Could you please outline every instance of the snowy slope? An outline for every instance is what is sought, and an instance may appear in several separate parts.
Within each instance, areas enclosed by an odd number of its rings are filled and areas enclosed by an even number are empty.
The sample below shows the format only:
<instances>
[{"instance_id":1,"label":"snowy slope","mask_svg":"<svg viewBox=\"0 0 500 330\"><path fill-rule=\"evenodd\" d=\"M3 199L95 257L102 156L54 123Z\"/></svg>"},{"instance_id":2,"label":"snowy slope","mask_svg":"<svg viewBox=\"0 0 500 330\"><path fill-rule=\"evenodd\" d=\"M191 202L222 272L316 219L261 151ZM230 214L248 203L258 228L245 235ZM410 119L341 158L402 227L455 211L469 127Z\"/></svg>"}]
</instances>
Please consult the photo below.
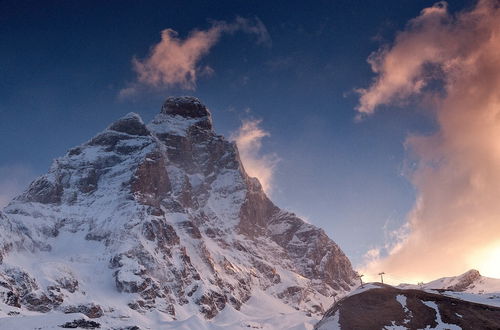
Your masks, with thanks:
<instances>
[{"instance_id":1,"label":"snowy slope","mask_svg":"<svg viewBox=\"0 0 500 330\"><path fill-rule=\"evenodd\" d=\"M418 285L404 284L399 285L398 287L408 289L420 289L429 292L438 292L444 295L468 301L500 307L500 279L486 277L481 275L478 270L470 270L465 273L457 276L441 278L430 282Z\"/></svg>"},{"instance_id":2,"label":"snowy slope","mask_svg":"<svg viewBox=\"0 0 500 330\"><path fill-rule=\"evenodd\" d=\"M500 279L486 277L481 275L478 270L469 270L469 271L458 276L441 278L431 282L421 285L425 289L436 289L452 291L472 293L480 294L485 293L500 293Z\"/></svg>"},{"instance_id":3,"label":"snowy slope","mask_svg":"<svg viewBox=\"0 0 500 330\"><path fill-rule=\"evenodd\" d=\"M236 146L213 132L211 114L197 99L190 97L168 98L155 120L146 126L137 114L127 115L87 142L68 151L66 155L55 160L48 173L36 179L24 193L13 200L0 214L0 329L27 321L48 328L73 317L93 318L106 328L122 328L136 325L142 328L231 329L250 326L266 329L289 328L308 329L337 296L343 296L353 285L354 274L350 262L339 248L323 231L276 207L267 197L256 179L248 177L239 158Z\"/></svg>"}]
</instances>

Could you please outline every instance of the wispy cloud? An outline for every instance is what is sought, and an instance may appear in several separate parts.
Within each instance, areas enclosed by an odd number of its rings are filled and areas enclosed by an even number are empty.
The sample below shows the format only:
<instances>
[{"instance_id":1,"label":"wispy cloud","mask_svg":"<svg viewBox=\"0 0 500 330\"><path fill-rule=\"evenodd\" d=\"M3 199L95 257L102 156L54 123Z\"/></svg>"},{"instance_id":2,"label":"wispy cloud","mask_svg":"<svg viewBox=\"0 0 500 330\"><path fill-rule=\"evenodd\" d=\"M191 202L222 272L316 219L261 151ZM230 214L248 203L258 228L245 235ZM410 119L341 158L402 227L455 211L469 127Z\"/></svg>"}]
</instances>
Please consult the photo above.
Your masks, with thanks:
<instances>
[{"instance_id":1,"label":"wispy cloud","mask_svg":"<svg viewBox=\"0 0 500 330\"><path fill-rule=\"evenodd\" d=\"M262 138L270 136L270 133L260 127L261 120L244 120L238 130L232 133L230 139L236 142L239 151L240 157L243 163L245 169L249 176L257 178L261 184L265 192L268 193L272 192L274 171L279 159L276 154L261 154Z\"/></svg>"},{"instance_id":2,"label":"wispy cloud","mask_svg":"<svg viewBox=\"0 0 500 330\"><path fill-rule=\"evenodd\" d=\"M409 136L406 142L407 149L417 158L418 165L411 178L418 191L417 201L408 216L407 233L393 246L386 247L380 255L366 264L365 273L374 274L382 270L409 281L429 280L438 276L457 274L475 267L487 275L500 277L500 235L500 202L500 94L500 2L493 0L481 0L470 10L453 15L448 12L446 3L441 2L432 7L424 9L418 17L410 21L405 30L399 33L391 47L383 48L370 57L372 68L377 75L371 86L360 91L361 95L358 112L365 115L374 113L379 106L401 104L410 100L432 98L436 109L436 121L439 127L434 134L427 136ZM440 86L439 93L429 86Z\"/></svg>"},{"instance_id":3,"label":"wispy cloud","mask_svg":"<svg viewBox=\"0 0 500 330\"><path fill-rule=\"evenodd\" d=\"M372 85L367 89L357 89L361 96L357 110L363 114L372 114L378 106L407 101L408 98L422 92L427 83L434 78L429 68L433 64L446 66L454 58L459 46L456 38L449 38L455 26L447 12L447 6L445 2L440 2L432 7L424 9L418 17L410 21L406 30L398 34L392 47L383 47L372 54L368 59L372 69L377 75Z\"/></svg>"},{"instance_id":4,"label":"wispy cloud","mask_svg":"<svg viewBox=\"0 0 500 330\"><path fill-rule=\"evenodd\" d=\"M172 29L166 29L161 32L161 41L152 47L149 55L145 59L132 58L133 68L137 75L136 81L120 91L120 97L127 97L135 94L142 88L152 87L157 88L179 87L188 90L195 90L198 77L211 75L214 71L211 67L200 65L201 59L209 53L212 48L220 39L223 34L233 34L239 31L256 36L258 44L270 45L271 41L269 34L264 24L258 18L252 19L237 17L231 24L224 21L215 21L208 30L192 30L185 39L181 39L176 31Z\"/></svg>"},{"instance_id":5,"label":"wispy cloud","mask_svg":"<svg viewBox=\"0 0 500 330\"><path fill-rule=\"evenodd\" d=\"M11 200L14 197L18 195L24 191L27 187L30 182L34 179L35 175L32 169L27 166L21 165L9 165L7 166L0 166L0 209L7 205Z\"/></svg>"}]
</instances>

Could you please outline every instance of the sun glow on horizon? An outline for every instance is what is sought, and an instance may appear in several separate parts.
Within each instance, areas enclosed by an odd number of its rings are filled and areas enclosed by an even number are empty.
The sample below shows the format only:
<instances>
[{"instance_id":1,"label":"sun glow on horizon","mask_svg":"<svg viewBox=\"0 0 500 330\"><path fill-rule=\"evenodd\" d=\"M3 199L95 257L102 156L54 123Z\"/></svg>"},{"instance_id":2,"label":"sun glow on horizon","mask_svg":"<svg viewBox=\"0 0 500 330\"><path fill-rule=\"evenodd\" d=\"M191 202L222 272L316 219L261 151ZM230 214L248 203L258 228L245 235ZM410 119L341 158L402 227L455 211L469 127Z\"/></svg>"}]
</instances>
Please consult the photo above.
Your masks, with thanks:
<instances>
[{"instance_id":1,"label":"sun glow on horizon","mask_svg":"<svg viewBox=\"0 0 500 330\"><path fill-rule=\"evenodd\" d=\"M483 276L495 278L500 278L500 242L490 245L485 248L481 250L470 258L470 264L475 266L471 267L472 268L477 269Z\"/></svg>"},{"instance_id":2,"label":"sun glow on horizon","mask_svg":"<svg viewBox=\"0 0 500 330\"><path fill-rule=\"evenodd\" d=\"M391 285L427 283L445 277L453 277L458 276L470 270L474 269L478 270L481 275L486 277L500 279L500 240L484 247L465 257L466 265L462 270L454 273L430 272L427 274L416 276L405 274L399 274L391 272L384 273L383 282ZM376 258L371 265L373 267L360 267L360 274L363 274L363 282L380 282L381 280L380 275L374 270L373 265L376 265L378 258Z\"/></svg>"}]
</instances>

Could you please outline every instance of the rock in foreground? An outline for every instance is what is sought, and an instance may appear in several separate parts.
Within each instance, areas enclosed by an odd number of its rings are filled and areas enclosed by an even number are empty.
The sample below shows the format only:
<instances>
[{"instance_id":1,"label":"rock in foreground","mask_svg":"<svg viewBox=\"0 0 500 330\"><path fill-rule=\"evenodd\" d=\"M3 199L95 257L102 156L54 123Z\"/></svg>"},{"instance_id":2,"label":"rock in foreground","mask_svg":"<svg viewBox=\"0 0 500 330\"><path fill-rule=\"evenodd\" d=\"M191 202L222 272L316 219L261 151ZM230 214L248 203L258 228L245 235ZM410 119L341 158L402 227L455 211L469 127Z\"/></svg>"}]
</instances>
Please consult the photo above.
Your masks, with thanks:
<instances>
[{"instance_id":1,"label":"rock in foreground","mask_svg":"<svg viewBox=\"0 0 500 330\"><path fill-rule=\"evenodd\" d=\"M378 283L365 285L365 289L359 289L337 302L327 312L324 317L316 326L315 330L354 329L500 329L500 307L471 302L436 293L413 289L401 289Z\"/></svg>"}]
</instances>

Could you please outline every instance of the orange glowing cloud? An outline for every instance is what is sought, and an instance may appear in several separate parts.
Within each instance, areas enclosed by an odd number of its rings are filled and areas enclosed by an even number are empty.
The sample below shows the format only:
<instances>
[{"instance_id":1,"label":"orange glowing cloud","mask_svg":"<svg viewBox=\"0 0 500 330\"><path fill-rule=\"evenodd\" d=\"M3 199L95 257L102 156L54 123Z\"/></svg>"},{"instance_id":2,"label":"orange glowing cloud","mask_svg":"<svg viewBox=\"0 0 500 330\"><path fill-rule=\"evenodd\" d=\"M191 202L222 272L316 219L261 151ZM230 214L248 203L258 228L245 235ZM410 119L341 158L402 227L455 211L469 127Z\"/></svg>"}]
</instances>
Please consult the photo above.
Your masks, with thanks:
<instances>
[{"instance_id":1,"label":"orange glowing cloud","mask_svg":"<svg viewBox=\"0 0 500 330\"><path fill-rule=\"evenodd\" d=\"M244 120L241 126L236 132L232 133L230 139L235 142L236 142L243 165L247 174L251 177L256 177L259 181L266 193L272 192L273 177L274 171L279 159L275 154L268 154L262 155L260 152L262 145L262 139L271 135L260 127L261 120Z\"/></svg>"},{"instance_id":2,"label":"orange glowing cloud","mask_svg":"<svg viewBox=\"0 0 500 330\"><path fill-rule=\"evenodd\" d=\"M477 268L486 275L500 277L499 259L500 255L500 30L500 2L495 0L480 0L473 9L453 15L449 13L445 2L423 10L419 16L411 21L403 32L399 33L393 45L370 56L370 62L377 77L369 88L360 90L359 114L373 114L380 105L403 104L408 100L433 94L436 110L435 115L439 128L434 134L427 136L410 136L406 143L408 149L417 159L418 165L411 178L418 191L417 201L409 214L405 232L395 244L382 248L380 254L371 251L363 271L368 275L384 270L399 280L412 281L430 280L439 276L460 274L471 268ZM431 82L440 82L444 90L438 94L427 88Z\"/></svg>"},{"instance_id":3,"label":"orange glowing cloud","mask_svg":"<svg viewBox=\"0 0 500 330\"><path fill-rule=\"evenodd\" d=\"M231 34L240 31L257 36L257 43L270 44L270 38L267 30L263 23L258 19L251 20L239 17L231 24L223 21L214 22L208 30L194 30L184 39L179 38L177 32L171 29L166 29L161 32L161 41L152 47L149 56L142 60L134 58L132 62L134 70L137 74L137 81L121 91L119 96L126 97L134 94L142 87L172 87L176 86L188 90L194 90L199 76L213 74L213 69L208 66L199 66L200 60L209 53L211 49L219 40L223 34Z\"/></svg>"}]
</instances>

